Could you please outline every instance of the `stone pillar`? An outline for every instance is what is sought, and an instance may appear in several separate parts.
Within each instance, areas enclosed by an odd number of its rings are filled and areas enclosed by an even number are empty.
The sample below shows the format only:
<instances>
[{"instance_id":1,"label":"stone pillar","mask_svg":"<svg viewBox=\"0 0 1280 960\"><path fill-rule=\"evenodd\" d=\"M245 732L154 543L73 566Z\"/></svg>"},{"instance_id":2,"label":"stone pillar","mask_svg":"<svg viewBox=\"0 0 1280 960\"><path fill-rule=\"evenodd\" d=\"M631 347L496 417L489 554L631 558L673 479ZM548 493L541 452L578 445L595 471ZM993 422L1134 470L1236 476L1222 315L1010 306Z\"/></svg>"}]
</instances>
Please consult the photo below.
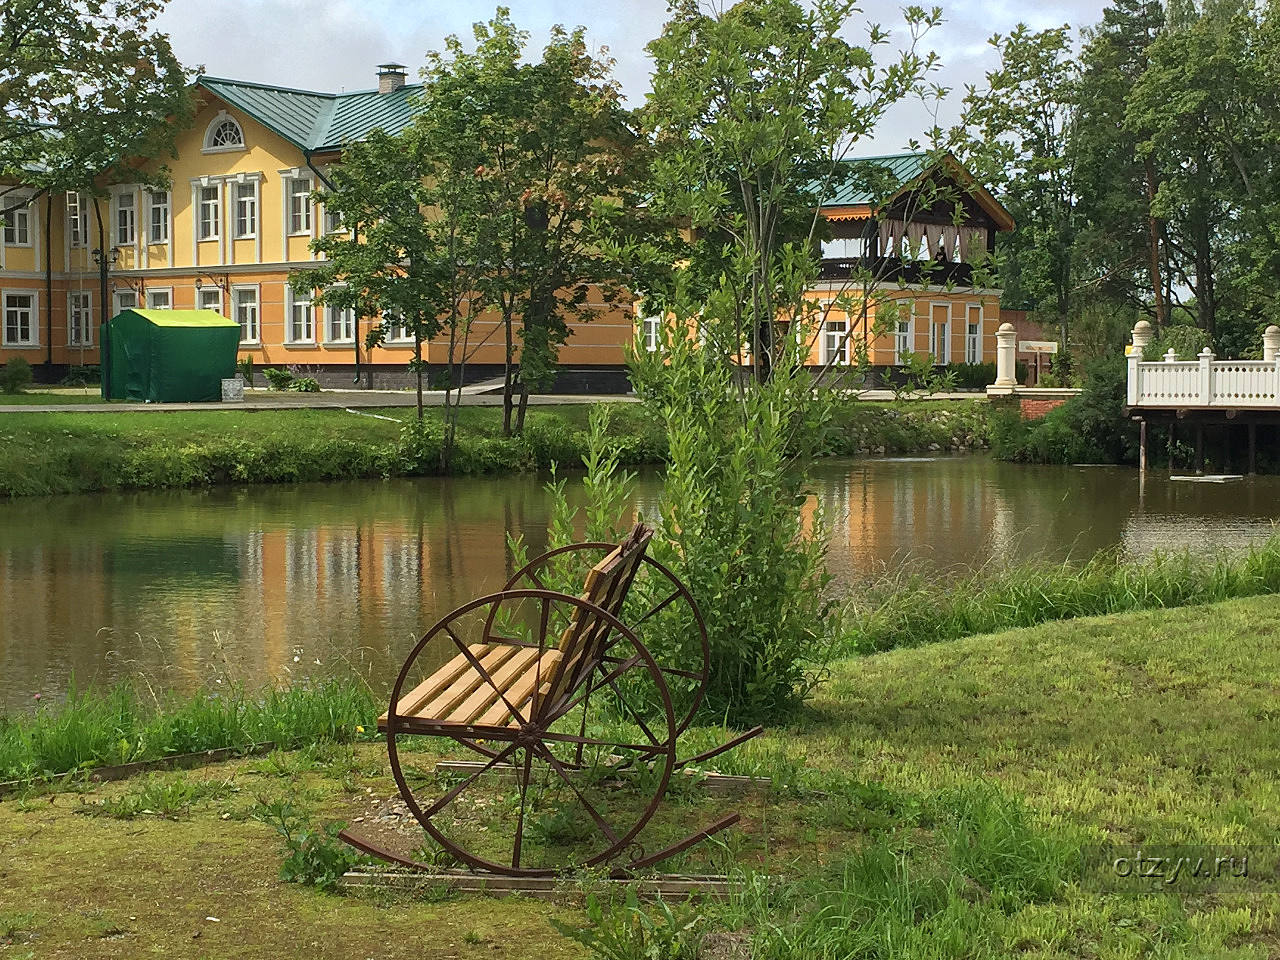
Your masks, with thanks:
<instances>
[{"instance_id":1,"label":"stone pillar","mask_svg":"<svg viewBox=\"0 0 1280 960\"><path fill-rule=\"evenodd\" d=\"M1266 361L1272 361L1280 359L1280 326L1270 325L1265 330L1263 336L1263 359Z\"/></svg>"},{"instance_id":2,"label":"stone pillar","mask_svg":"<svg viewBox=\"0 0 1280 960\"><path fill-rule=\"evenodd\" d=\"M1150 323L1145 320L1140 320L1135 325L1132 331L1132 340L1133 352L1138 352L1146 348L1150 343L1153 337L1153 329Z\"/></svg>"},{"instance_id":3,"label":"stone pillar","mask_svg":"<svg viewBox=\"0 0 1280 960\"><path fill-rule=\"evenodd\" d=\"M996 334L997 342L997 374L994 386L999 387L1016 387L1016 328L1008 322L1001 324Z\"/></svg>"},{"instance_id":4,"label":"stone pillar","mask_svg":"<svg viewBox=\"0 0 1280 960\"><path fill-rule=\"evenodd\" d=\"M1199 405L1206 406L1210 404L1212 393L1212 364L1215 356L1207 345L1198 356L1198 390L1199 396L1198 401Z\"/></svg>"}]
</instances>

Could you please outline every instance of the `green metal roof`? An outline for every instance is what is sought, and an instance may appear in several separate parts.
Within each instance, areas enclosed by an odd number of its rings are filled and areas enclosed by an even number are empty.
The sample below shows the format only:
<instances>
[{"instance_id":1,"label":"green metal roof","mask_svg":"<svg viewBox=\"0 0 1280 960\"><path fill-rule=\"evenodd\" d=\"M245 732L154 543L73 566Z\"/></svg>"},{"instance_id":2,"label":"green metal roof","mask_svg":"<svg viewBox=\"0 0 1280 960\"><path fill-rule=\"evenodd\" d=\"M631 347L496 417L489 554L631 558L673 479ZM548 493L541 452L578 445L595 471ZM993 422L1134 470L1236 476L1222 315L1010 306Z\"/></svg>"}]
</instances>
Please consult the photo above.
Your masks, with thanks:
<instances>
[{"instance_id":1,"label":"green metal roof","mask_svg":"<svg viewBox=\"0 0 1280 960\"><path fill-rule=\"evenodd\" d=\"M376 128L393 135L409 124L416 110L415 99L422 85L410 84L385 94L370 90L334 94L204 76L197 79L197 84L250 115L256 120L305 151L337 149L363 138Z\"/></svg>"},{"instance_id":2,"label":"green metal roof","mask_svg":"<svg viewBox=\"0 0 1280 960\"><path fill-rule=\"evenodd\" d=\"M211 310L176 310L135 308L121 312L135 314L142 317L154 325L164 327L215 327L238 326L238 322L222 316Z\"/></svg>"},{"instance_id":3,"label":"green metal roof","mask_svg":"<svg viewBox=\"0 0 1280 960\"><path fill-rule=\"evenodd\" d=\"M870 204L883 201L887 194L918 178L940 159L939 154L931 151L918 151L890 155L850 158L844 161L849 167L849 176L845 182L837 186L831 195L822 202L824 207Z\"/></svg>"}]
</instances>

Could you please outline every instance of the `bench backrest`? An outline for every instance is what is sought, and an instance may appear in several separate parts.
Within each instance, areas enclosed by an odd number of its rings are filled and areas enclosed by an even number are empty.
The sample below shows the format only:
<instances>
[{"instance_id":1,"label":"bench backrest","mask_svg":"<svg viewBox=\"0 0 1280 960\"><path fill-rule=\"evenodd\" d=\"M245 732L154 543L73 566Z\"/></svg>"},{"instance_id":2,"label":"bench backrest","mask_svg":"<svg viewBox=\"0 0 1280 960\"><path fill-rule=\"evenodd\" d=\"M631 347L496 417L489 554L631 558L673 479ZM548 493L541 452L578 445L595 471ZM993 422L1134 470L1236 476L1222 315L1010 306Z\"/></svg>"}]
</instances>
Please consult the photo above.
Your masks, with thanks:
<instances>
[{"instance_id":1,"label":"bench backrest","mask_svg":"<svg viewBox=\"0 0 1280 960\"><path fill-rule=\"evenodd\" d=\"M605 619L587 608L574 607L571 620L561 635L558 646L561 656L549 680L546 694L540 697L533 716L539 719L553 711L589 677L608 647L609 624ZM625 539L587 573L581 598L620 620L622 608L653 532L638 522Z\"/></svg>"}]
</instances>

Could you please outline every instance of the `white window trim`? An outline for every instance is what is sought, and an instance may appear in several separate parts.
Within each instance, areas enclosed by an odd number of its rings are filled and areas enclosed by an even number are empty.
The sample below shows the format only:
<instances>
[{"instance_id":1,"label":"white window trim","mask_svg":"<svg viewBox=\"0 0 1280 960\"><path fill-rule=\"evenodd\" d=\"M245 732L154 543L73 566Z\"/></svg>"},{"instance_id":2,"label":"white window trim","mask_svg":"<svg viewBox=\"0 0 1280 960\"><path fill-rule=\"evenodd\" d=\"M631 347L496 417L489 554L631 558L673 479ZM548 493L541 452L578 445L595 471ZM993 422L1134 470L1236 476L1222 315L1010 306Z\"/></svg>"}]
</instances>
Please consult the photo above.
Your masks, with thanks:
<instances>
[{"instance_id":1,"label":"white window trim","mask_svg":"<svg viewBox=\"0 0 1280 960\"><path fill-rule=\"evenodd\" d=\"M0 291L0 345L12 349L32 349L40 347L40 293L39 289L17 288L6 288ZM28 341L9 341L7 320L8 300L9 295L31 296L31 325L32 339Z\"/></svg>"},{"instance_id":2,"label":"white window trim","mask_svg":"<svg viewBox=\"0 0 1280 960\"><path fill-rule=\"evenodd\" d=\"M83 193L76 191L67 191L64 195L64 204L65 212L64 227L67 243L69 249L81 249L88 246L88 213L91 208L86 202L86 197ZM74 238L71 226L73 219L77 220L79 225L80 239L78 243ZM73 206L77 214L73 217L72 212Z\"/></svg>"},{"instance_id":3,"label":"white window trim","mask_svg":"<svg viewBox=\"0 0 1280 960\"><path fill-rule=\"evenodd\" d=\"M196 309L214 309L220 314L222 314L224 303L223 292L221 288L216 286L204 286L195 292L195 299ZM218 303L216 307L205 307L201 305L201 301L205 295L212 292L217 294Z\"/></svg>"},{"instance_id":4,"label":"white window trim","mask_svg":"<svg viewBox=\"0 0 1280 960\"><path fill-rule=\"evenodd\" d=\"M356 319L354 308L340 308L335 305L325 304L321 308L321 315L323 322L323 329L322 333L323 343L337 345L349 345L355 342ZM352 336L348 337L332 338L330 334L330 310L351 315L351 322ZM339 284L340 287L346 284Z\"/></svg>"},{"instance_id":5,"label":"white window trim","mask_svg":"<svg viewBox=\"0 0 1280 960\"><path fill-rule=\"evenodd\" d=\"M172 214L173 192L167 189L164 191L166 199L163 205L155 203L155 193L149 189L144 192L147 200L146 237L145 242L147 246L166 246L172 241ZM155 209L162 205L164 209L164 240L153 240L151 231Z\"/></svg>"},{"instance_id":6,"label":"white window trim","mask_svg":"<svg viewBox=\"0 0 1280 960\"><path fill-rule=\"evenodd\" d=\"M231 318L239 323L238 305L236 295L238 291L250 290L254 291L256 316L255 321L255 337L251 339L244 339L240 341L241 345L260 345L262 333L261 288L260 284L238 284L230 286Z\"/></svg>"},{"instance_id":7,"label":"white window trim","mask_svg":"<svg viewBox=\"0 0 1280 960\"><path fill-rule=\"evenodd\" d=\"M286 235L290 237L305 236L312 236L316 218L316 204L311 201L310 195L314 189L314 181L309 177L300 175L290 176L285 180L284 193ZM307 224L303 227L295 230L293 226L293 211L292 202L295 195L294 190L294 184L304 182L308 185L306 193Z\"/></svg>"},{"instance_id":8,"label":"white window trim","mask_svg":"<svg viewBox=\"0 0 1280 960\"><path fill-rule=\"evenodd\" d=\"M950 364L952 360L951 349L953 330L952 301L931 301L929 313L929 352L933 357L935 364L942 365ZM933 307L942 306L946 308L945 339L941 351L935 350L937 321L934 320Z\"/></svg>"},{"instance_id":9,"label":"white window trim","mask_svg":"<svg viewBox=\"0 0 1280 960\"><path fill-rule=\"evenodd\" d=\"M286 283L285 288L286 292L284 341L284 345L316 345L316 306L313 298L308 303L311 315L311 334L310 338L294 339L293 334L293 313L294 307L297 302L296 295L291 286ZM261 313L258 318L261 320Z\"/></svg>"},{"instance_id":10,"label":"white window trim","mask_svg":"<svg viewBox=\"0 0 1280 960\"><path fill-rule=\"evenodd\" d=\"M641 316L639 325L641 340L645 351L650 353L659 352L661 347L661 316L651 315L653 316ZM649 328L652 323L652 329Z\"/></svg>"},{"instance_id":11,"label":"white window trim","mask_svg":"<svg viewBox=\"0 0 1280 960\"><path fill-rule=\"evenodd\" d=\"M212 154L232 152L243 152L247 150L247 141L244 134L244 125L224 109L219 112L208 125L202 138L202 154ZM224 121L232 121L240 131L241 144L211 146L210 141L214 133Z\"/></svg>"},{"instance_id":12,"label":"white window trim","mask_svg":"<svg viewBox=\"0 0 1280 960\"><path fill-rule=\"evenodd\" d=\"M145 287L143 301L144 305L143 309L174 309L173 287ZM154 293L168 293L169 303L167 307L153 307L151 304L151 298Z\"/></svg>"},{"instance_id":13,"label":"white window trim","mask_svg":"<svg viewBox=\"0 0 1280 960\"><path fill-rule=\"evenodd\" d=\"M903 351L899 342L900 337L905 337L906 345L906 352L915 353L915 301L898 301L905 304L906 315L905 322L902 314L903 308L899 306L899 312L894 321L893 340L893 365L898 366L903 364L902 355ZM897 326L904 322L908 325L905 333L900 333Z\"/></svg>"},{"instance_id":14,"label":"white window trim","mask_svg":"<svg viewBox=\"0 0 1280 960\"><path fill-rule=\"evenodd\" d=\"M93 292L89 290L68 290L67 295L67 311L66 315L67 333L67 347L91 347L93 343ZM85 336L81 341L75 341L72 336L73 329L72 324L73 300L77 297L84 297L87 301L84 326Z\"/></svg>"},{"instance_id":15,"label":"white window trim","mask_svg":"<svg viewBox=\"0 0 1280 960\"><path fill-rule=\"evenodd\" d=\"M139 237L139 218L140 206L137 195L138 191L136 185L120 186L113 190L110 203L111 215L109 234L113 246L120 247L136 247ZM132 200L132 238L127 241L121 239L119 233L119 221L121 209L120 200L122 196L130 196Z\"/></svg>"},{"instance_id":16,"label":"white window trim","mask_svg":"<svg viewBox=\"0 0 1280 960\"><path fill-rule=\"evenodd\" d=\"M193 234L197 243L220 243L222 239L223 204L224 200L221 182L210 178L207 182L196 181L194 190L195 204L193 223ZM206 236L201 233L205 201L202 192L207 189L216 191L217 216L212 220L215 232Z\"/></svg>"},{"instance_id":17,"label":"white window trim","mask_svg":"<svg viewBox=\"0 0 1280 960\"><path fill-rule=\"evenodd\" d=\"M229 181L234 185L230 191L230 223L232 240L247 240L257 238L260 231L261 214L260 203L260 180L255 176L251 181L247 176L243 181L239 180ZM237 195L242 186L252 186L253 224L253 230L242 234L238 232L240 199Z\"/></svg>"},{"instance_id":18,"label":"white window trim","mask_svg":"<svg viewBox=\"0 0 1280 960\"><path fill-rule=\"evenodd\" d=\"M965 318L966 341L965 339L966 362L981 363L983 354L982 347L984 323L985 319L983 303L966 303ZM977 335L970 335L968 331L968 325L973 322L972 318L975 307L977 312ZM973 352L974 359L969 361L971 343L975 348Z\"/></svg>"},{"instance_id":19,"label":"white window trim","mask_svg":"<svg viewBox=\"0 0 1280 960\"><path fill-rule=\"evenodd\" d=\"M25 201L25 206L19 207L11 211L15 220L15 241L10 241L3 236L7 226L4 217L0 217L0 243L9 248L16 248L29 249L36 247L38 221L35 207L32 196L19 193L9 195L0 202L6 207ZM20 212L25 216L26 224L27 240L23 242L16 241L17 231L17 216Z\"/></svg>"},{"instance_id":20,"label":"white window trim","mask_svg":"<svg viewBox=\"0 0 1280 960\"><path fill-rule=\"evenodd\" d=\"M823 364L850 365L850 327L848 319L827 319L822 322L823 352ZM829 340L830 334L837 332L827 330L829 323L838 323L843 324L845 330L839 331L840 337L837 342L838 346L833 349Z\"/></svg>"}]
</instances>

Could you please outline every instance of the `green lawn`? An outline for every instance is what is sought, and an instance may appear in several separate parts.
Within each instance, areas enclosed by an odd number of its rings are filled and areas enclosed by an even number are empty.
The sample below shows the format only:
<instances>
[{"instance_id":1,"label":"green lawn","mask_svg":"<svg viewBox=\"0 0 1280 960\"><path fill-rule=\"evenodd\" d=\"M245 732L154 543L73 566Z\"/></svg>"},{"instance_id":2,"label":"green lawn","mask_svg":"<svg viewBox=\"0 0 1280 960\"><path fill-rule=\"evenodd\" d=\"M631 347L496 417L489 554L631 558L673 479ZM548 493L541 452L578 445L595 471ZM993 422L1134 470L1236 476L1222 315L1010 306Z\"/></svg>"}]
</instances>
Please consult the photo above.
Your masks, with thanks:
<instances>
[{"instance_id":1,"label":"green lawn","mask_svg":"<svg viewBox=\"0 0 1280 960\"><path fill-rule=\"evenodd\" d=\"M1280 953L1280 897L1236 890L1207 894L1187 885L1156 897L1098 893L1080 873L1078 851L1095 843L1274 845L1280 830L1276 703L1280 685L1280 603L1261 596L1206 606L1073 620L839 662L801 718L728 756L722 770L773 775L774 788L727 800L680 790L647 846L660 846L663 832L703 824L723 810L738 809L744 819L721 846L704 845L669 866L679 870L735 869L781 877L770 889L755 882L730 903L702 907L705 957L1054 958L1270 958ZM281 843L250 811L258 801L286 797L319 820L369 818L394 794L381 745L323 747L58 795L0 801L0 941L12 956L422 957L558 957L584 954L547 922L588 925L580 904L442 897L435 889L410 896L340 896L280 882ZM601 930L625 944L619 957L673 956L670 945L643 954L635 943L645 925L619 907ZM659 911L650 909L658 935L666 926Z\"/></svg>"}]
</instances>

